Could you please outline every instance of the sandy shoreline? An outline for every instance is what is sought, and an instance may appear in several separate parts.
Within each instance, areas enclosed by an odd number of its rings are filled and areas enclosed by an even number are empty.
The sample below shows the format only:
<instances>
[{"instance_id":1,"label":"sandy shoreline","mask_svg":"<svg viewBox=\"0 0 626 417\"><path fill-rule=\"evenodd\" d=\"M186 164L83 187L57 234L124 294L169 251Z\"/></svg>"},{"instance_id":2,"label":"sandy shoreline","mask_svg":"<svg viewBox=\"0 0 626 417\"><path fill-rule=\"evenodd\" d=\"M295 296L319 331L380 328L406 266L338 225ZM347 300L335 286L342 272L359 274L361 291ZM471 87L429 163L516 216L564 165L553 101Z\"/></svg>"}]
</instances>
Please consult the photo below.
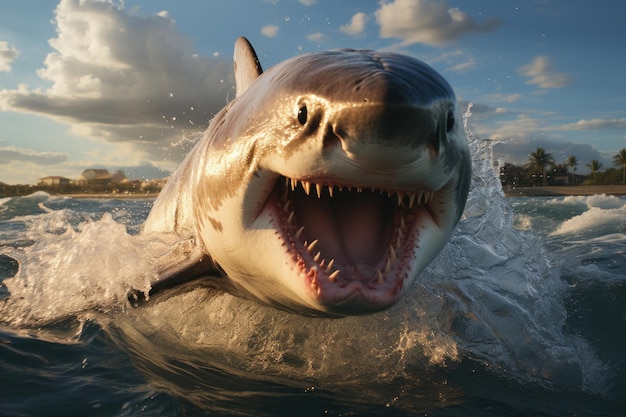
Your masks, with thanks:
<instances>
[{"instance_id":1,"label":"sandy shoreline","mask_svg":"<svg viewBox=\"0 0 626 417\"><path fill-rule=\"evenodd\" d=\"M506 196L582 196L601 194L621 196L626 194L626 185L592 185L588 186L556 186L534 187L528 187L506 188L504 190Z\"/></svg>"}]
</instances>

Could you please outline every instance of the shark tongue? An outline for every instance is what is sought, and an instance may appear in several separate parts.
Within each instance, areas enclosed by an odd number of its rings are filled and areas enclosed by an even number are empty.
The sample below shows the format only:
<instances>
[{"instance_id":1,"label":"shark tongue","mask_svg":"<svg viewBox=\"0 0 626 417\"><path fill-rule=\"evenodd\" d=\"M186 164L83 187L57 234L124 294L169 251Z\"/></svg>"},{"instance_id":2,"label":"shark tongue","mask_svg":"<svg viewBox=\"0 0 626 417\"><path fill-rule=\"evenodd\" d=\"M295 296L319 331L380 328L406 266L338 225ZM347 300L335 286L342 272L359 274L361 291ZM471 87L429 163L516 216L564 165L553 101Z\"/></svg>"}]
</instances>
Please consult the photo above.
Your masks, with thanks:
<instances>
[{"instance_id":1,"label":"shark tongue","mask_svg":"<svg viewBox=\"0 0 626 417\"><path fill-rule=\"evenodd\" d=\"M378 263L387 248L391 237L393 216L384 197L367 191L357 194L351 193L339 195L332 203L334 213L338 226L338 232L347 256L353 265L367 264L373 267Z\"/></svg>"},{"instance_id":2,"label":"shark tongue","mask_svg":"<svg viewBox=\"0 0 626 417\"><path fill-rule=\"evenodd\" d=\"M346 190L334 193L333 197L326 195L319 197L296 191L294 197L296 218L299 225L304 226L304 238L310 242L317 240L316 250L320 251L324 259L335 259L335 265L345 271L351 270L358 274L353 278L372 279L381 260L384 256L393 232L393 206L389 199L381 194L366 190L360 192Z\"/></svg>"}]
</instances>

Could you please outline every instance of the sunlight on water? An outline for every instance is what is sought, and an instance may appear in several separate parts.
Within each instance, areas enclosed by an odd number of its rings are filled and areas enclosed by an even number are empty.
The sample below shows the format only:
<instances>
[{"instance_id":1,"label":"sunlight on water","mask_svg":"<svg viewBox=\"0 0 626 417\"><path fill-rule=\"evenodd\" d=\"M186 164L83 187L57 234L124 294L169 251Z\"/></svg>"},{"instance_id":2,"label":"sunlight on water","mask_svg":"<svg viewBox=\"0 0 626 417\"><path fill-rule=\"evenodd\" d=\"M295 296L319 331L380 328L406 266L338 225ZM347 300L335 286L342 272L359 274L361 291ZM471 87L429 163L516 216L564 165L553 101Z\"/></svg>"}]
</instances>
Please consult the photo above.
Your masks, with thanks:
<instances>
[{"instance_id":1,"label":"sunlight on water","mask_svg":"<svg viewBox=\"0 0 626 417\"><path fill-rule=\"evenodd\" d=\"M173 242L168 236L146 238L129 233L124 223L130 214L121 212L88 219L69 209L50 209L51 197L39 194L32 202L32 214L14 220L20 225L5 242L18 236L23 245L13 244L6 253L21 263L16 277L3 280L11 296L0 308L0 321L11 325L34 327L73 316L98 320L107 328L113 340L151 368L165 369L182 379L185 371L172 366L170 361L182 361L188 365L203 363L252 379L322 380L329 385L343 386L353 381L378 383L406 377L414 384L432 386L437 381L428 378L429 372L455 366L464 360L472 360L500 374L524 381L597 391L603 390L605 369L584 341L561 330L566 317L563 301L567 287L549 261L539 240L533 234L516 229L493 166L490 143L474 136L466 127L475 166L466 211L455 235L434 262L419 276L407 297L389 311L369 316L333 320L302 317L267 308L232 296L200 288L158 299L139 309L130 308L125 296L130 287L148 292L150 279L156 276L156 259L167 254ZM593 208L563 224L558 234L590 223L586 217L624 223L626 206L589 200L571 200L561 204L593 204ZM1 208L6 211L11 202L4 201Z\"/></svg>"}]
</instances>

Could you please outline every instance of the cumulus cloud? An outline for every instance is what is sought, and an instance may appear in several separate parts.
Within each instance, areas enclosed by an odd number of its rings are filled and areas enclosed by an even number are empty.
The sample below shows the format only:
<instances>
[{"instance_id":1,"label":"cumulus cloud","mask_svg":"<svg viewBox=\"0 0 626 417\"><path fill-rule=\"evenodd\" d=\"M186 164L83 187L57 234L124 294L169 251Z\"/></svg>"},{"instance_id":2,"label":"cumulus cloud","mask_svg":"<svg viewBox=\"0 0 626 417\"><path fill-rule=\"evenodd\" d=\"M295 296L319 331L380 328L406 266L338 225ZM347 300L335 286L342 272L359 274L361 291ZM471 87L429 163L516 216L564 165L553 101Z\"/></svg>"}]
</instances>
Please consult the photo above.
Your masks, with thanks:
<instances>
[{"instance_id":1,"label":"cumulus cloud","mask_svg":"<svg viewBox=\"0 0 626 417\"><path fill-rule=\"evenodd\" d=\"M308 7L311 6L312 6L317 3L317 0L299 0L300 3Z\"/></svg>"},{"instance_id":2,"label":"cumulus cloud","mask_svg":"<svg viewBox=\"0 0 626 417\"><path fill-rule=\"evenodd\" d=\"M11 72L11 65L15 59L19 56L19 51L4 41L0 41L0 72Z\"/></svg>"},{"instance_id":3,"label":"cumulus cloud","mask_svg":"<svg viewBox=\"0 0 626 417\"><path fill-rule=\"evenodd\" d=\"M0 163L5 164L18 162L22 163L26 162L38 165L53 165L68 161L68 154L57 152L42 152L29 149L12 146L7 147L0 147Z\"/></svg>"},{"instance_id":4,"label":"cumulus cloud","mask_svg":"<svg viewBox=\"0 0 626 417\"><path fill-rule=\"evenodd\" d=\"M570 84L571 80L571 75L564 73L560 73L554 70L548 56L537 56L529 63L517 69L518 73L523 76L530 78L525 84L536 85L541 88L545 89L550 88L561 88Z\"/></svg>"},{"instance_id":5,"label":"cumulus cloud","mask_svg":"<svg viewBox=\"0 0 626 417\"><path fill-rule=\"evenodd\" d=\"M276 37L278 33L279 29L279 27L275 25L266 25L261 28L261 33L265 36L271 38Z\"/></svg>"},{"instance_id":6,"label":"cumulus cloud","mask_svg":"<svg viewBox=\"0 0 626 417\"><path fill-rule=\"evenodd\" d=\"M170 146L183 132L192 132L204 129L210 119L223 105L232 88L232 63L221 59L200 57L193 52L191 42L177 31L174 23L165 12L146 17L128 13L124 8L123 2L117 3L113 0L61 0L55 11L56 37L48 41L53 50L46 58L38 76L51 82L51 87L31 89L23 84L12 90L0 90L0 109L40 114L68 124L75 130L85 132L92 139L133 144L135 150L153 158L176 160L181 158L183 152Z\"/></svg>"},{"instance_id":7,"label":"cumulus cloud","mask_svg":"<svg viewBox=\"0 0 626 417\"><path fill-rule=\"evenodd\" d=\"M469 33L485 33L493 30L499 25L499 21L495 19L489 19L481 23L474 20L471 16L457 8L449 8L445 0L395 0L390 3L382 2L379 9L375 13L377 21L380 26L380 37L385 38L400 38L404 45L420 43L436 46L445 45Z\"/></svg>"},{"instance_id":8,"label":"cumulus cloud","mask_svg":"<svg viewBox=\"0 0 626 417\"><path fill-rule=\"evenodd\" d=\"M350 36L357 37L363 34L365 30L366 24L368 20L368 16L362 12L357 12L351 19L350 23L340 26L339 30L344 33Z\"/></svg>"},{"instance_id":9,"label":"cumulus cloud","mask_svg":"<svg viewBox=\"0 0 626 417\"><path fill-rule=\"evenodd\" d=\"M514 114L506 114L505 112L506 117L491 122L488 127L477 125L476 131L480 136L487 135L493 139L508 141L511 140L527 140L531 138L545 135L546 129L549 129L550 114L533 114L531 115L522 113Z\"/></svg>"}]
</instances>

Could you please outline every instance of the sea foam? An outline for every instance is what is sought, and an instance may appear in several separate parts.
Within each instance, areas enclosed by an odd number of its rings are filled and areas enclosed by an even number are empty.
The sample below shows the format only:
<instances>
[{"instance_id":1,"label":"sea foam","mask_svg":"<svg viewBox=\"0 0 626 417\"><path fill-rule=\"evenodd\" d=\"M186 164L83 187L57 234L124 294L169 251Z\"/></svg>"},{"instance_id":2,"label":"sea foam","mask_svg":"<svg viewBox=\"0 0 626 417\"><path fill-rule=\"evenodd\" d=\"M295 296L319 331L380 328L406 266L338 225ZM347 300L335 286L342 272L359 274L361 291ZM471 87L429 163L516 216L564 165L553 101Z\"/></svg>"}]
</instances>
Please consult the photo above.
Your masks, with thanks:
<instances>
[{"instance_id":1,"label":"sea foam","mask_svg":"<svg viewBox=\"0 0 626 417\"><path fill-rule=\"evenodd\" d=\"M467 127L468 113L465 118L474 168L471 188L464 216L449 244L416 280L406 297L393 308L378 314L334 320L296 316L248 301L202 288L171 295L134 310L125 299L130 287L147 293L150 281L156 276L159 257L166 255L177 239L169 235L147 237L127 233L127 213L117 219L110 213L95 217L67 208L52 210L44 198L37 212L11 221L21 222L20 239L27 243L10 249L7 254L21 263L16 277L3 280L11 295L0 308L0 321L13 326L35 327L72 317L96 320L109 329L112 340L132 352L150 352L146 360L165 364L165 358L204 363L252 378L284 378L320 380L341 385L350 381L386 381L397 377L410 378L414 384L425 374L469 360L514 378L574 388L602 389L604 368L584 341L562 331L566 315L563 303L567 287L549 261L537 236L514 228L510 210L493 167L490 143L474 136Z\"/></svg>"}]
</instances>

